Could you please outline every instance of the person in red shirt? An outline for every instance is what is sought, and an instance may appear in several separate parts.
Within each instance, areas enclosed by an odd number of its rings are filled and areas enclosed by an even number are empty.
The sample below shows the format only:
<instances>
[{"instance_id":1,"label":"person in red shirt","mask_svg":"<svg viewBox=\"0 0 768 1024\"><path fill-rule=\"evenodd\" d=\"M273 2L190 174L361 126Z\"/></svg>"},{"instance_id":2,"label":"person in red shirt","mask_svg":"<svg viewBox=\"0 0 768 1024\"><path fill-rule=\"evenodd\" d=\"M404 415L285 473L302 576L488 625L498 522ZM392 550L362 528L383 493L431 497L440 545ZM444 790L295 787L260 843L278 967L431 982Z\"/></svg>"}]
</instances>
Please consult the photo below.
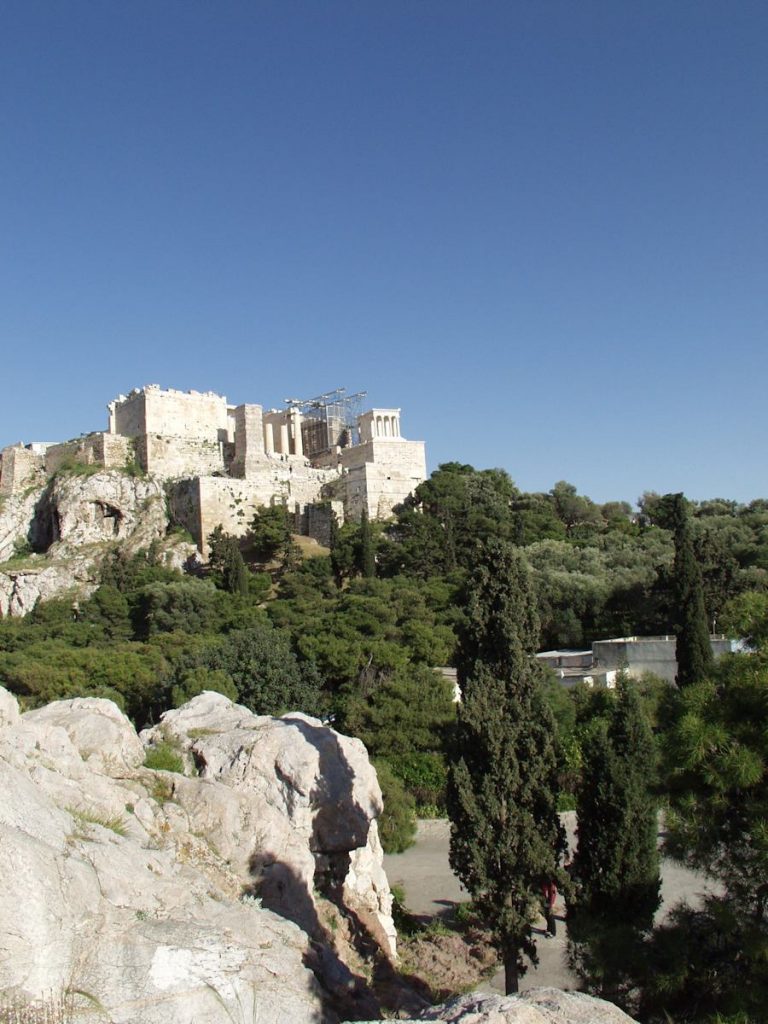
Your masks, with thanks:
<instances>
[{"instance_id":1,"label":"person in red shirt","mask_svg":"<svg viewBox=\"0 0 768 1024\"><path fill-rule=\"evenodd\" d=\"M544 906L544 914L546 921L546 937L554 937L556 934L556 920L554 912L554 908L557 896L557 888L553 879L542 883L542 894Z\"/></svg>"}]
</instances>

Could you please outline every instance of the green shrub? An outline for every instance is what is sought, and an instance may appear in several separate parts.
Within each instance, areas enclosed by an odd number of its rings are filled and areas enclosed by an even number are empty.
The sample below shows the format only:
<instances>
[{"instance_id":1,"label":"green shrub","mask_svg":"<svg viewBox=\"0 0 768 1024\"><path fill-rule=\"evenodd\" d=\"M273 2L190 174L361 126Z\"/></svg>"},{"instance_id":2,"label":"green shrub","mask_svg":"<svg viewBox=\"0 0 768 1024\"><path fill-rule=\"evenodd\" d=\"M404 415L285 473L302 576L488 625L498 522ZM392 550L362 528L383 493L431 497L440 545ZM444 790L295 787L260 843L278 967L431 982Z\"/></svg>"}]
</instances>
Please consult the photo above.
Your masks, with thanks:
<instances>
[{"instance_id":1,"label":"green shrub","mask_svg":"<svg viewBox=\"0 0 768 1024\"><path fill-rule=\"evenodd\" d=\"M79 824L95 824L108 829L120 836L126 836L126 823L124 818L120 815L105 815L90 811L72 807L66 809Z\"/></svg>"},{"instance_id":2,"label":"green shrub","mask_svg":"<svg viewBox=\"0 0 768 1024\"><path fill-rule=\"evenodd\" d=\"M170 526L167 531L167 535L175 540L190 543L194 543L194 538L188 529L180 524L177 523Z\"/></svg>"},{"instance_id":3,"label":"green shrub","mask_svg":"<svg viewBox=\"0 0 768 1024\"><path fill-rule=\"evenodd\" d=\"M174 772L184 775L184 764L183 759L175 746L167 741L162 741L149 750L145 757L144 766L153 770Z\"/></svg>"},{"instance_id":4,"label":"green shrub","mask_svg":"<svg viewBox=\"0 0 768 1024\"><path fill-rule=\"evenodd\" d=\"M415 805L413 799L396 776L387 762L379 760L374 762L383 796L384 808L378 822L381 841L385 853L401 853L414 844L416 831Z\"/></svg>"},{"instance_id":5,"label":"green shrub","mask_svg":"<svg viewBox=\"0 0 768 1024\"><path fill-rule=\"evenodd\" d=\"M55 471L54 476L79 476L88 477L104 471L104 466L99 464L91 463L86 463L73 457L68 457L63 460Z\"/></svg>"},{"instance_id":6,"label":"green shrub","mask_svg":"<svg viewBox=\"0 0 768 1024\"><path fill-rule=\"evenodd\" d=\"M390 888L392 899L392 917L399 936L412 936L424 930L423 924L407 910L405 902L405 893L403 887L393 884Z\"/></svg>"},{"instance_id":7,"label":"green shrub","mask_svg":"<svg viewBox=\"0 0 768 1024\"><path fill-rule=\"evenodd\" d=\"M421 817L440 817L446 814L446 797L447 769L443 753L415 751L411 753L392 756L388 760L394 772L415 801Z\"/></svg>"},{"instance_id":8,"label":"green shrub","mask_svg":"<svg viewBox=\"0 0 768 1024\"><path fill-rule=\"evenodd\" d=\"M28 539L24 538L19 538L14 541L13 548L12 560L19 559L24 559L33 553L33 549Z\"/></svg>"},{"instance_id":9,"label":"green shrub","mask_svg":"<svg viewBox=\"0 0 768 1024\"><path fill-rule=\"evenodd\" d=\"M133 478L146 478L146 473L139 463L135 458L131 458L122 468L122 472L127 476Z\"/></svg>"},{"instance_id":10,"label":"green shrub","mask_svg":"<svg viewBox=\"0 0 768 1024\"><path fill-rule=\"evenodd\" d=\"M182 671L180 682L172 687L171 696L172 707L179 707L196 696L206 691L210 691L220 693L236 702L238 698L237 688L227 673L219 669L209 669L202 666Z\"/></svg>"}]
</instances>

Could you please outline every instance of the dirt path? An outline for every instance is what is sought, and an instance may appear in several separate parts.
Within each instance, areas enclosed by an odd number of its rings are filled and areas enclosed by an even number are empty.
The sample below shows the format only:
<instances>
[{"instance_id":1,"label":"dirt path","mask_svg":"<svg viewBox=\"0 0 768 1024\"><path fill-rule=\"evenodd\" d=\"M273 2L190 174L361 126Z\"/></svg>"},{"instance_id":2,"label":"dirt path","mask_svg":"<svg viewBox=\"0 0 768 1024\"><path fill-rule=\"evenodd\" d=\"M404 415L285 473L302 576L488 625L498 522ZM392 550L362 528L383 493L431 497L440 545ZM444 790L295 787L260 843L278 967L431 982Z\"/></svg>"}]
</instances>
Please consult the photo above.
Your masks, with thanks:
<instances>
[{"instance_id":1,"label":"dirt path","mask_svg":"<svg viewBox=\"0 0 768 1024\"><path fill-rule=\"evenodd\" d=\"M448 914L457 903L465 902L470 898L451 870L448 862L449 824L445 819L419 821L416 845L401 855L385 855L384 864L390 884L400 886L405 890L407 908L417 916L427 918ZM540 964L528 970L521 980L521 991L538 986L553 986L563 989L576 989L578 980L568 968L565 956L567 937L563 903L559 898L556 908L557 935L549 940L544 937L543 917L534 928ZM708 888L704 878L665 859L662 863L662 906L659 912L661 918L676 903L685 898L691 903ZM481 987L481 991L503 992L504 982L502 970ZM574 848L575 814L567 811L562 817L567 830L570 850Z\"/></svg>"}]
</instances>

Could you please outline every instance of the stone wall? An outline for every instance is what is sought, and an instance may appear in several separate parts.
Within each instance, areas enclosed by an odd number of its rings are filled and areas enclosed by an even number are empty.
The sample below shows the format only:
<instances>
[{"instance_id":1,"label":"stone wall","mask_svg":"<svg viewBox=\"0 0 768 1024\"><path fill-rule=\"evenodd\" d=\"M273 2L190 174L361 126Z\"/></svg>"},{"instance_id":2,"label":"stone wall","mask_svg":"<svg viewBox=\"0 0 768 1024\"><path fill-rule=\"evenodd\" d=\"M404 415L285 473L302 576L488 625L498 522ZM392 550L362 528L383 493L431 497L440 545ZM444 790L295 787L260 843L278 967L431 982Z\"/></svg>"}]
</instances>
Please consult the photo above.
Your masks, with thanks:
<instances>
[{"instance_id":1,"label":"stone wall","mask_svg":"<svg viewBox=\"0 0 768 1024\"><path fill-rule=\"evenodd\" d=\"M44 467L44 460L42 454L37 453L22 445L8 446L0 454L0 495L6 496L23 491L28 487L35 485L42 478Z\"/></svg>"},{"instance_id":2,"label":"stone wall","mask_svg":"<svg viewBox=\"0 0 768 1024\"><path fill-rule=\"evenodd\" d=\"M226 397L213 393L184 392L171 389L163 390L153 385L134 391L128 397L121 396L110 404L110 433L134 437L146 434L156 434L174 437L205 439L220 441L233 440L229 435L229 419Z\"/></svg>"},{"instance_id":3,"label":"stone wall","mask_svg":"<svg viewBox=\"0 0 768 1024\"><path fill-rule=\"evenodd\" d=\"M203 555L207 558L207 539L216 526L221 525L225 532L240 537L247 532L257 507L284 503L291 513L303 513L306 506L322 499L324 487L339 476L336 471L320 470L309 467L301 460L277 458L265 460L259 471L248 480L225 477L200 476L193 480L181 481L170 489L172 517L190 531Z\"/></svg>"},{"instance_id":4,"label":"stone wall","mask_svg":"<svg viewBox=\"0 0 768 1024\"><path fill-rule=\"evenodd\" d=\"M132 439L116 435L111 435L107 433L101 433L94 436L94 450L96 455L100 457L101 462L106 469L120 468L135 461L135 449Z\"/></svg>"},{"instance_id":5,"label":"stone wall","mask_svg":"<svg viewBox=\"0 0 768 1024\"><path fill-rule=\"evenodd\" d=\"M401 503L426 477L425 447L423 442L400 439L376 439L341 451L341 465L346 471L346 505L348 518L359 520L365 506L371 519L381 519L390 517L395 506Z\"/></svg>"},{"instance_id":6,"label":"stone wall","mask_svg":"<svg viewBox=\"0 0 768 1024\"><path fill-rule=\"evenodd\" d=\"M326 547L330 547L331 543L332 520L335 516L338 527L344 524L344 507L341 501L328 501L319 504L307 505L297 524L297 531L303 535L313 538Z\"/></svg>"},{"instance_id":7,"label":"stone wall","mask_svg":"<svg viewBox=\"0 0 768 1024\"><path fill-rule=\"evenodd\" d=\"M264 431L262 407L258 405L240 405L235 408L234 415L235 454L231 469L231 475L241 478L248 478L258 471L267 458L264 443Z\"/></svg>"},{"instance_id":8,"label":"stone wall","mask_svg":"<svg viewBox=\"0 0 768 1024\"><path fill-rule=\"evenodd\" d=\"M87 465L102 465L106 468L121 468L133 460L135 455L132 441L129 437L118 436L97 432L68 441L48 446L45 452L44 461L46 473L50 475L56 472L66 463L79 463Z\"/></svg>"},{"instance_id":9,"label":"stone wall","mask_svg":"<svg viewBox=\"0 0 768 1024\"><path fill-rule=\"evenodd\" d=\"M134 440L137 460L144 470L161 478L169 479L226 472L229 446L215 439L201 439L186 437L174 437L155 434L137 436Z\"/></svg>"}]
</instances>

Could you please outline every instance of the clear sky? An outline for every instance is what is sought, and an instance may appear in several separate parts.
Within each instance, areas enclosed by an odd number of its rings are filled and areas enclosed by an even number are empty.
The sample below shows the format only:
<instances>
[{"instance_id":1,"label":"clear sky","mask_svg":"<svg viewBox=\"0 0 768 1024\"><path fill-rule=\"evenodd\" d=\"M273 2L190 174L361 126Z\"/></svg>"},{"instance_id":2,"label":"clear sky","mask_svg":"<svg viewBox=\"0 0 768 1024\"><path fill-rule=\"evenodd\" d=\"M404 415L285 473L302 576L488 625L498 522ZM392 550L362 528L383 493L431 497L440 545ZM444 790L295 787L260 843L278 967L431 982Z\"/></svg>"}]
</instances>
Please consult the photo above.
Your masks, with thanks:
<instances>
[{"instance_id":1,"label":"clear sky","mask_svg":"<svg viewBox=\"0 0 768 1024\"><path fill-rule=\"evenodd\" d=\"M106 426L106 402L142 384L219 391L231 401L277 406L286 397L309 397L338 386L368 391L368 405L401 407L404 436L426 440L430 469L447 460L505 468L525 490L546 490L563 478L596 500L634 499L645 489L745 499L766 495L768 347L768 6L764 0L463 0L86 0L4 0L0 16L0 442L59 440Z\"/></svg>"}]
</instances>

